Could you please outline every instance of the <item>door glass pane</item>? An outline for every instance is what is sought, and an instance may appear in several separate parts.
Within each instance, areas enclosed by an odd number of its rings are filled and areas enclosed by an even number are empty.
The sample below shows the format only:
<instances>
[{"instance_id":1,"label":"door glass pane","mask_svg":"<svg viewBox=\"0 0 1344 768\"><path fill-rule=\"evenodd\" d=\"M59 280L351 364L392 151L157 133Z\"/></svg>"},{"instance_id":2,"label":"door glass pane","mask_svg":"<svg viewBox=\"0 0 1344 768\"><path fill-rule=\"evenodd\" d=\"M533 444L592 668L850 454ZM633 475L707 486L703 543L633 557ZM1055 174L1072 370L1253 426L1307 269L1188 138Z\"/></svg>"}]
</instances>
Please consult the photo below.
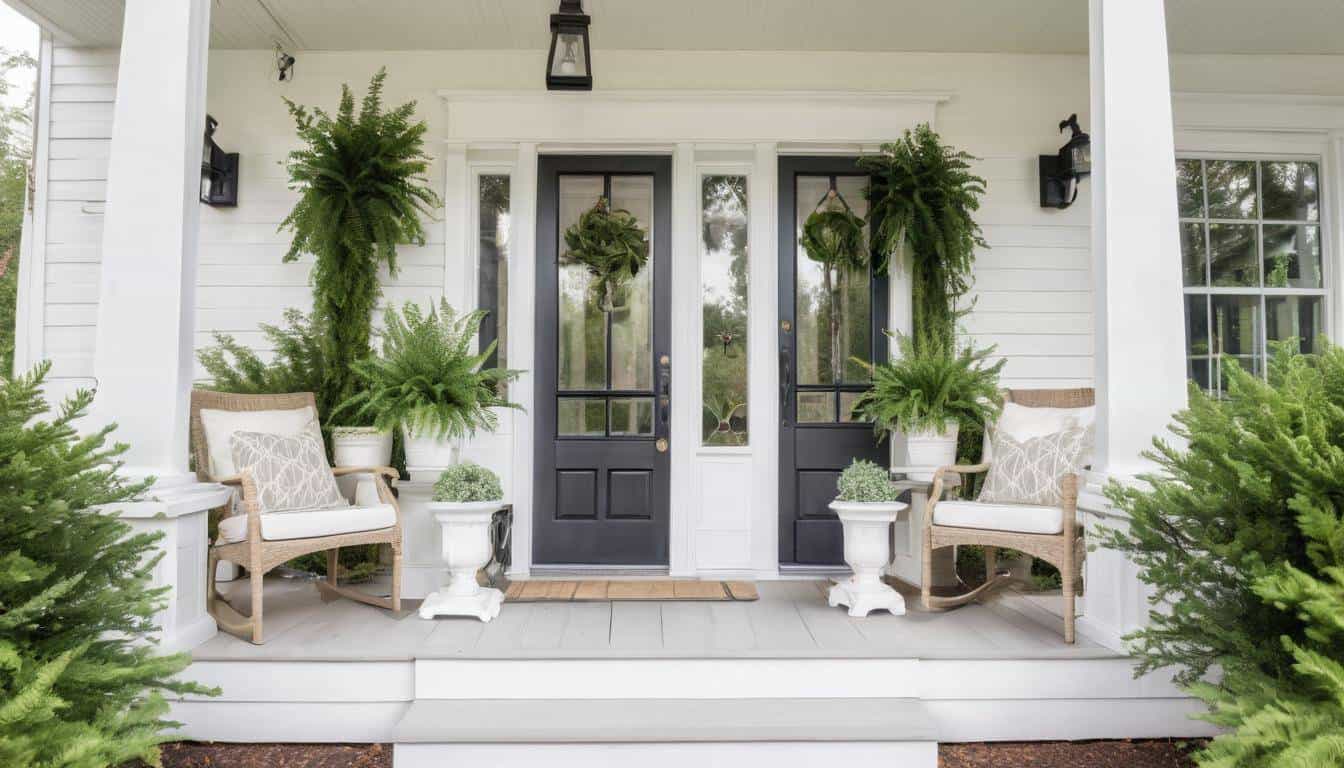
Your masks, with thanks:
<instances>
[{"instance_id":1,"label":"door glass pane","mask_svg":"<svg viewBox=\"0 0 1344 768\"><path fill-rule=\"evenodd\" d=\"M1205 164L1206 168L1208 196L1208 210L1210 218L1255 218L1258 212L1256 186L1256 162L1250 161L1207 160Z\"/></svg>"},{"instance_id":2,"label":"door glass pane","mask_svg":"<svg viewBox=\"0 0 1344 768\"><path fill-rule=\"evenodd\" d=\"M559 398L557 435L604 436L606 432L606 401L600 398Z\"/></svg>"},{"instance_id":3,"label":"door glass pane","mask_svg":"<svg viewBox=\"0 0 1344 768\"><path fill-rule=\"evenodd\" d=\"M702 179L700 272L701 278L703 344L702 365L702 444L707 445L747 445L747 393L748 389L747 332L748 265L747 260L747 178L743 176L706 176Z\"/></svg>"},{"instance_id":4,"label":"door glass pane","mask_svg":"<svg viewBox=\"0 0 1344 768\"><path fill-rule=\"evenodd\" d=\"M1177 179L1179 215L1184 218L1191 218L1202 217L1204 212L1204 204L1203 181L1201 173L1201 160L1177 160Z\"/></svg>"},{"instance_id":5,"label":"door glass pane","mask_svg":"<svg viewBox=\"0 0 1344 768\"><path fill-rule=\"evenodd\" d=\"M859 392L853 392L843 391L839 393L839 420L843 422L859 422L864 421L860 418L856 418L852 413L854 404L863 393Z\"/></svg>"},{"instance_id":6,"label":"door glass pane","mask_svg":"<svg viewBox=\"0 0 1344 768\"><path fill-rule=\"evenodd\" d=\"M797 422L803 423L835 422L835 391L803 391L797 393Z\"/></svg>"},{"instance_id":7,"label":"door glass pane","mask_svg":"<svg viewBox=\"0 0 1344 768\"><path fill-rule=\"evenodd\" d=\"M563 390L586 389L602 389L606 387L607 314L601 310L596 283L583 265L565 263L563 233L603 196L604 182L602 175L588 176L561 176L559 182L558 251L560 255L558 308L559 314L558 387Z\"/></svg>"},{"instance_id":8,"label":"door glass pane","mask_svg":"<svg viewBox=\"0 0 1344 768\"><path fill-rule=\"evenodd\" d=\"M1183 265L1184 285L1189 286L1200 286L1207 285L1207 261L1205 243L1205 233L1204 224L1197 222L1185 222L1180 225L1181 243Z\"/></svg>"},{"instance_id":9,"label":"door glass pane","mask_svg":"<svg viewBox=\"0 0 1344 768\"><path fill-rule=\"evenodd\" d=\"M870 379L867 370L851 358L870 362L872 357L871 288L870 270L846 271L840 273L839 285L841 300L839 316L842 353L843 381L847 383L865 383ZM866 177L849 176L837 178L837 192L848 204L853 213L861 218L867 218L868 206L864 191L869 183ZM864 229L865 245L867 242L867 225Z\"/></svg>"},{"instance_id":10,"label":"door glass pane","mask_svg":"<svg viewBox=\"0 0 1344 768\"><path fill-rule=\"evenodd\" d=\"M1211 299L1212 315L1212 340L1214 353L1219 356L1213 361L1217 368L1219 387L1225 389L1226 379L1222 371L1222 355L1234 357L1244 370L1260 374L1263 351L1261 344L1262 334L1260 314L1260 296L1213 295Z\"/></svg>"},{"instance_id":11,"label":"door glass pane","mask_svg":"<svg viewBox=\"0 0 1344 768\"><path fill-rule=\"evenodd\" d=\"M1307 353L1319 353L1323 326L1323 307L1324 301L1322 296L1284 296L1266 298L1267 325L1267 336L1269 340L1282 341L1294 338L1299 339L1301 351Z\"/></svg>"},{"instance_id":12,"label":"door glass pane","mask_svg":"<svg viewBox=\"0 0 1344 768\"><path fill-rule=\"evenodd\" d=\"M1259 286L1259 272L1257 246L1257 227L1253 224L1211 224L1209 228L1209 255L1211 262L1212 285L1217 286Z\"/></svg>"},{"instance_id":13,"label":"door glass pane","mask_svg":"<svg viewBox=\"0 0 1344 768\"><path fill-rule=\"evenodd\" d=\"M799 384L827 384L845 382L866 382L867 371L850 357L870 360L872 347L871 310L871 283L869 270L850 270L813 261L799 243L796 260L796 309L798 380ZM797 176L796 181L796 240L801 238L804 224L810 215L828 204L829 176ZM842 176L836 179L837 199L859 217L867 215L867 205L863 192L867 182L866 177Z\"/></svg>"},{"instance_id":14,"label":"door glass pane","mask_svg":"<svg viewBox=\"0 0 1344 768\"><path fill-rule=\"evenodd\" d=\"M1264 209L1263 218L1272 220L1313 221L1318 220L1318 172L1316 163L1306 162L1266 162L1261 164L1261 179Z\"/></svg>"},{"instance_id":15,"label":"door glass pane","mask_svg":"<svg viewBox=\"0 0 1344 768\"><path fill-rule=\"evenodd\" d=\"M652 398L613 398L610 403L610 414L611 434L622 436L647 436L653 434L654 406Z\"/></svg>"},{"instance_id":16,"label":"door glass pane","mask_svg":"<svg viewBox=\"0 0 1344 768\"><path fill-rule=\"evenodd\" d=\"M1210 354L1208 316L1208 297L1201 294L1185 296L1185 315L1187 358L1187 377L1197 382L1200 387L1207 390L1209 386L1209 360Z\"/></svg>"},{"instance_id":17,"label":"door glass pane","mask_svg":"<svg viewBox=\"0 0 1344 768\"><path fill-rule=\"evenodd\" d=\"M617 295L617 308L610 313L612 358L611 388L621 390L653 390L653 326L652 276L654 255L651 248L646 266L624 288L624 297ZM636 217L650 244L653 240L653 177L648 175L634 176L612 176L611 181L611 207L628 211Z\"/></svg>"},{"instance_id":18,"label":"door glass pane","mask_svg":"<svg viewBox=\"0 0 1344 768\"><path fill-rule=\"evenodd\" d=\"M1323 287L1319 227L1315 225L1299 224L1277 225L1265 224L1264 229L1265 283L1267 287L1318 288Z\"/></svg>"}]
</instances>

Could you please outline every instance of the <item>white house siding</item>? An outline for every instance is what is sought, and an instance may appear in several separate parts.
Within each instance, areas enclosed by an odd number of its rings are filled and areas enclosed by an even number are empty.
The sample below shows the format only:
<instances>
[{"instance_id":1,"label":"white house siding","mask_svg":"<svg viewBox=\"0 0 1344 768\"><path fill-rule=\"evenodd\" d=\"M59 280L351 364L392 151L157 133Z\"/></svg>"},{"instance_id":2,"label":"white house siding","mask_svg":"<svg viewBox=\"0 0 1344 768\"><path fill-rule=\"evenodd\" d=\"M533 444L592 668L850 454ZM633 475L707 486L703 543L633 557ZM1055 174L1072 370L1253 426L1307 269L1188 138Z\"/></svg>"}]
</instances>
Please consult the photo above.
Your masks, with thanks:
<instances>
[{"instance_id":1,"label":"white house siding","mask_svg":"<svg viewBox=\"0 0 1344 768\"><path fill-rule=\"evenodd\" d=\"M937 128L948 141L982 158L977 167L990 183L979 218L991 248L978 255L973 311L964 325L978 344L993 344L1006 360L1005 383L1012 386L1067 386L1091 384L1093 351L1088 188L1068 211L1044 211L1037 203L1036 155L1056 151L1062 140L1054 124L1075 110L1088 127L1087 58L1073 55L617 51L597 51L594 58L599 89L923 90L952 92L955 96L938 110ZM332 107L343 81L359 91L379 65L389 68L388 103L414 98L429 126L428 147L437 157L444 120L436 90L448 88L518 89L539 88L542 52L300 52L296 80L284 85L272 81L270 51L214 51L210 57L209 110L221 122L217 138L225 149L243 153L238 208L202 209L197 343L207 345L212 331L225 331L262 350L257 323L278 321L285 307L309 308L308 263L282 264L288 238L276 228L293 203L279 162L294 145L293 126L281 98ZM52 359L56 384L91 384L102 210L117 62L117 52L55 47L52 54L44 263L45 289L40 324L41 348L31 356ZM1173 60L1174 90L1282 91L1284 82L1302 83L1297 90L1328 95L1343 88L1344 57L1175 56ZM389 301L467 300L467 264L444 264L444 224L431 221L426 246L400 249L401 274L385 284ZM441 187L444 165L436 161L430 182Z\"/></svg>"}]
</instances>

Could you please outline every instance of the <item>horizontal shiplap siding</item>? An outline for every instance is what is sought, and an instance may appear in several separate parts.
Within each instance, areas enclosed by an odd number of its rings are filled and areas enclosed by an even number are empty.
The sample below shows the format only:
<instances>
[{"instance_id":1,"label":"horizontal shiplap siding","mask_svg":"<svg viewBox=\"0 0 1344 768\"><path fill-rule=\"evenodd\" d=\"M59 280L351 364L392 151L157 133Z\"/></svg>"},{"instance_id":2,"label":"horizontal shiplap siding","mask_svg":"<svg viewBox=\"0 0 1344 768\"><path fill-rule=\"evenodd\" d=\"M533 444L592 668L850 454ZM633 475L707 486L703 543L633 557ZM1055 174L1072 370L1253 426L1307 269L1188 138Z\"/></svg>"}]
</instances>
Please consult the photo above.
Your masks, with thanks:
<instances>
[{"instance_id":1,"label":"horizontal shiplap siding","mask_svg":"<svg viewBox=\"0 0 1344 768\"><path fill-rule=\"evenodd\" d=\"M1004 359L1003 382L1005 387L1044 388L1091 386L1094 380L1094 350L1089 195L1086 186L1075 205L1065 210L1050 210L1039 207L1036 154L998 152L979 159L974 170L987 181L987 191L977 216L989 248L977 252L972 294L973 309L962 322L971 342L980 347L995 346L994 359Z\"/></svg>"}]
</instances>

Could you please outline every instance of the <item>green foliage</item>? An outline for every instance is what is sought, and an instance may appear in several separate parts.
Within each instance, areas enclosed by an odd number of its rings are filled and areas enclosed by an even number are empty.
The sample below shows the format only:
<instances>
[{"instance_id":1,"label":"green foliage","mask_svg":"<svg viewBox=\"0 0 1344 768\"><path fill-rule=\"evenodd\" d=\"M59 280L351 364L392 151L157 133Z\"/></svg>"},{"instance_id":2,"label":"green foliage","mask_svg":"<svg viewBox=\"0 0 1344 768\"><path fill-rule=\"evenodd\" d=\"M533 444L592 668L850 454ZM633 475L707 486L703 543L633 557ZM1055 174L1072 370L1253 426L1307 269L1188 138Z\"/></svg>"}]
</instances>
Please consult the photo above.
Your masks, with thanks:
<instances>
[{"instance_id":1,"label":"green foliage","mask_svg":"<svg viewBox=\"0 0 1344 768\"><path fill-rule=\"evenodd\" d=\"M424 122L413 121L414 101L388 111L383 110L382 95L386 72L381 69L373 78L357 113L351 89L344 85L336 115L286 101L304 147L288 154L290 186L300 191L300 200L280 226L293 232L293 240L284 260L292 261L307 253L317 257L312 272L315 317L321 324L323 353L329 366L317 398L325 413L352 394L352 362L369 356L372 316L379 293L378 268L384 264L392 275L397 274L396 245L406 243L422 245L425 240L421 218L443 205L424 177L431 160L423 149Z\"/></svg>"},{"instance_id":2,"label":"green foliage","mask_svg":"<svg viewBox=\"0 0 1344 768\"><path fill-rule=\"evenodd\" d=\"M451 502L460 503L501 500L503 496L501 484L495 473L472 462L466 462L448 468L442 472L434 487L433 500L439 502Z\"/></svg>"},{"instance_id":3,"label":"green foliage","mask_svg":"<svg viewBox=\"0 0 1344 768\"><path fill-rule=\"evenodd\" d=\"M582 214L578 220L565 231L564 239L566 250L563 256L565 263L582 264L596 280L595 285L603 290L602 308L609 312L621 304L617 294L647 263L649 252L647 234L633 214L621 209L611 209L607 198L599 198L594 206Z\"/></svg>"},{"instance_id":4,"label":"green foliage","mask_svg":"<svg viewBox=\"0 0 1344 768\"><path fill-rule=\"evenodd\" d=\"M478 355L471 352L484 312L478 310L461 317L442 299L439 310L424 314L417 305L408 302L400 314L390 307L385 314L382 355L357 361L353 368L362 389L340 405L337 411L352 413L355 419L368 420L381 429L407 428L411 433L446 439L474 435L479 430L494 431L498 419L491 407L520 408L500 394L522 371L483 367L496 347L493 342Z\"/></svg>"},{"instance_id":5,"label":"green foliage","mask_svg":"<svg viewBox=\"0 0 1344 768\"><path fill-rule=\"evenodd\" d=\"M911 336L886 332L897 340L899 353L893 362L873 366L856 359L872 372L872 385L855 401L853 414L873 423L879 435L897 429L907 432L930 430L941 431L949 419L965 425L982 425L997 416L1001 400L998 389L998 378L1004 364L1003 359L992 365L985 364L993 348L974 350L968 347L959 352L934 339L926 339L924 344L917 346Z\"/></svg>"},{"instance_id":6,"label":"green foliage","mask_svg":"<svg viewBox=\"0 0 1344 768\"><path fill-rule=\"evenodd\" d=\"M988 247L973 216L985 191L986 180L970 172L971 155L946 145L926 123L911 131L907 130L900 141L883 145L880 154L861 158L858 165L873 177L868 190L869 212L875 246L886 259L898 256L908 244L912 265L913 320L919 346L927 339L951 347L955 334L958 299L970 289L976 247Z\"/></svg>"},{"instance_id":7,"label":"green foliage","mask_svg":"<svg viewBox=\"0 0 1344 768\"><path fill-rule=\"evenodd\" d=\"M153 615L165 605L167 588L153 589L147 586L159 558L151 556L160 535L136 534L115 516L94 512L96 506L127 501L141 493L147 484L126 484L117 477L118 457L126 446L106 444L112 426L81 438L73 426L92 402L92 394L81 390L51 414L39 391L51 364L45 362L26 375L0 381L0 543L0 691L0 766L101 768L139 757L154 760L163 729L174 724L163 720L168 708L161 691L208 693L208 689L174 678L190 663L187 653L161 657L145 638L154 630Z\"/></svg>"},{"instance_id":8,"label":"green foliage","mask_svg":"<svg viewBox=\"0 0 1344 768\"><path fill-rule=\"evenodd\" d=\"M901 492L890 479L888 470L870 461L856 459L842 472L837 482L838 500L849 502L897 502Z\"/></svg>"},{"instance_id":9,"label":"green foliage","mask_svg":"<svg viewBox=\"0 0 1344 768\"><path fill-rule=\"evenodd\" d=\"M15 106L9 106L14 81L19 79L15 74L35 68L35 61L25 53L16 53L0 48L0 378L12 375L15 335L19 257L18 257L31 153L30 113L32 105L32 95Z\"/></svg>"},{"instance_id":10,"label":"green foliage","mask_svg":"<svg viewBox=\"0 0 1344 768\"><path fill-rule=\"evenodd\" d=\"M1215 741L1198 758L1200 765L1221 768L1344 765L1344 548L1344 350L1327 345L1319 355L1302 355L1281 344L1270 361L1267 381L1241 370L1231 359L1223 363L1229 381L1224 398L1214 398L1191 386L1189 408L1177 414L1171 430L1181 448L1159 440L1150 454L1160 470L1145 477L1149 487L1111 487L1107 495L1132 518L1128 531L1105 530L1101 544L1128 554L1154 592L1148 626L1129 637L1140 673L1172 665L1178 681L1210 703L1210 721L1233 730ZM1222 670L1221 682L1209 683L1204 676L1215 665Z\"/></svg>"},{"instance_id":11,"label":"green foliage","mask_svg":"<svg viewBox=\"0 0 1344 768\"><path fill-rule=\"evenodd\" d=\"M867 270L870 261L864 233L864 221L842 204L829 204L811 213L805 221L799 241L809 259L817 262L827 268L849 271Z\"/></svg>"},{"instance_id":12,"label":"green foliage","mask_svg":"<svg viewBox=\"0 0 1344 768\"><path fill-rule=\"evenodd\" d=\"M217 391L244 394L275 394L301 392L324 393L328 370L323 341L325 330L323 322L292 308L284 312L284 326L262 324L260 328L274 354L271 362L264 361L250 348L237 342L231 335L214 332L215 345L198 350L197 357L210 378L209 388ZM319 403L319 413L330 413L330 408L322 408Z\"/></svg>"}]
</instances>

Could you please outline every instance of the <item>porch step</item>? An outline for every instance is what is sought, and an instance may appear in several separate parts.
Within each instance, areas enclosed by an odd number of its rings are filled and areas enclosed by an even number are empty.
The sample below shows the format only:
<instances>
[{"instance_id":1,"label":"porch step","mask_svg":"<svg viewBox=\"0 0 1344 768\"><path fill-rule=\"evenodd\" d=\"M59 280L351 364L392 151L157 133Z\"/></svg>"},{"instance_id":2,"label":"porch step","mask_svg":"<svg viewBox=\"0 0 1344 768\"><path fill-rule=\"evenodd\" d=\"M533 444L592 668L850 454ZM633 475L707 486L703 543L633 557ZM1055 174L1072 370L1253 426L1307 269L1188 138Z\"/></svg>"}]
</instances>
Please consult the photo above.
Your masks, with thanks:
<instances>
[{"instance_id":1,"label":"porch step","mask_svg":"<svg viewBox=\"0 0 1344 768\"><path fill-rule=\"evenodd\" d=\"M814 766L828 760L877 760L907 768L936 768L937 750L934 726L923 704L916 699L878 699L811 698L805 699L501 699L415 700L394 730L394 768L419 768L452 764L529 765L545 764L560 768L625 763L650 768L696 765L700 768L768 764L775 768Z\"/></svg>"}]
</instances>

